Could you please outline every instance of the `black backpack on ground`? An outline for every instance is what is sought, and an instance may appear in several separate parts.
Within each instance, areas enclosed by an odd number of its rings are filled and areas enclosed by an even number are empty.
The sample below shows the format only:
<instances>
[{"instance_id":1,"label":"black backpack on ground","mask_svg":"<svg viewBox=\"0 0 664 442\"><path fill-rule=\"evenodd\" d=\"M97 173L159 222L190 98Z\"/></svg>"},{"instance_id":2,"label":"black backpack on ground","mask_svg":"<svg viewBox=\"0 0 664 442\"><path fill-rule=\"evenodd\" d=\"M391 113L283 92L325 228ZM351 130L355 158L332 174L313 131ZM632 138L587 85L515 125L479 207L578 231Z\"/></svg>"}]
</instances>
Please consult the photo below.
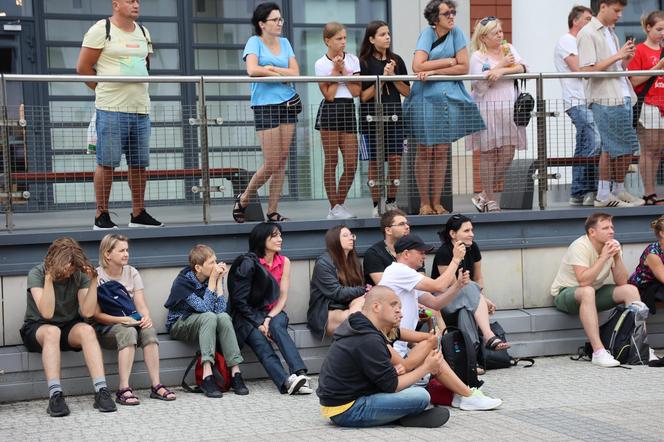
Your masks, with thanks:
<instances>
[{"instance_id":1,"label":"black backpack on ground","mask_svg":"<svg viewBox=\"0 0 664 442\"><path fill-rule=\"evenodd\" d=\"M475 349L469 336L461 330L455 327L447 327L443 332L441 340L441 351L445 360L461 380L470 387L479 387L484 383L478 379L477 372L477 362Z\"/></svg>"}]
</instances>

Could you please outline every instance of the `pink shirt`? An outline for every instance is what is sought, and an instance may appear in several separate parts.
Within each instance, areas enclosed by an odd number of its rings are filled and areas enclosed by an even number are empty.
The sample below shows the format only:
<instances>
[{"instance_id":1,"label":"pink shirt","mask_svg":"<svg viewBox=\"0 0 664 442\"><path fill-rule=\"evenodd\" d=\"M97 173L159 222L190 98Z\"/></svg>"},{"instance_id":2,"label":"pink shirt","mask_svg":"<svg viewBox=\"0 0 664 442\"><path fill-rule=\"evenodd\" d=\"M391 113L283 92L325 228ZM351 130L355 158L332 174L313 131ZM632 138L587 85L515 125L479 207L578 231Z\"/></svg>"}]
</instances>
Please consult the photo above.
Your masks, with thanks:
<instances>
[{"instance_id":1,"label":"pink shirt","mask_svg":"<svg viewBox=\"0 0 664 442\"><path fill-rule=\"evenodd\" d=\"M263 266L276 280L280 285L283 274L285 259L283 255L275 254L271 265L268 264L264 258L259 258L259 261ZM277 301L265 307L267 312L273 308Z\"/></svg>"}]
</instances>

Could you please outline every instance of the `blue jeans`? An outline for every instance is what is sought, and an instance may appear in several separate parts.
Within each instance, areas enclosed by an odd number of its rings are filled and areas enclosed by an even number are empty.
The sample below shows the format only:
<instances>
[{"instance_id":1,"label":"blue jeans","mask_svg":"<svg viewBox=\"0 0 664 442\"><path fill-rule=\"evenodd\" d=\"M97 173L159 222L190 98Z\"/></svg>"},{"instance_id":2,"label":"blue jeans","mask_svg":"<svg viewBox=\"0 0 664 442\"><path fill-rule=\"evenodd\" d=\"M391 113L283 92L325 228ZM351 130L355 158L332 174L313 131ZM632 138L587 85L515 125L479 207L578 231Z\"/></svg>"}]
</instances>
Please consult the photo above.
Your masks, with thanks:
<instances>
[{"instance_id":1,"label":"blue jeans","mask_svg":"<svg viewBox=\"0 0 664 442\"><path fill-rule=\"evenodd\" d=\"M430 396L426 389L419 387L411 387L395 393L379 393L368 396L363 396L357 399L351 408L340 414L332 417L331 421L340 426L349 427L368 427L388 424L404 417L422 413L430 403Z\"/></svg>"},{"instance_id":2,"label":"blue jeans","mask_svg":"<svg viewBox=\"0 0 664 442\"><path fill-rule=\"evenodd\" d=\"M595 125L592 111L586 105L578 105L570 108L565 112L571 119L576 129L576 142L574 154L574 158L585 158L599 155L600 134ZM583 197L586 193L595 191L597 187L597 167L594 162L586 165L573 165L571 193L571 197Z\"/></svg>"},{"instance_id":3,"label":"blue jeans","mask_svg":"<svg viewBox=\"0 0 664 442\"><path fill-rule=\"evenodd\" d=\"M150 115L143 114L105 111L96 109L96 128L97 134L96 157L98 165L116 168L120 165L121 157L124 152L127 165L134 168L145 168L149 166L149 147L151 127Z\"/></svg>"},{"instance_id":4,"label":"blue jeans","mask_svg":"<svg viewBox=\"0 0 664 442\"><path fill-rule=\"evenodd\" d=\"M289 375L284 369L279 358L268 339L255 327L246 339L246 343L251 347L269 376L282 393L286 392L285 383ZM287 364L289 368L290 373L295 373L301 370L307 371L307 369L298 351L296 346L288 332L288 317L285 312L281 312L270 321L269 330L273 340Z\"/></svg>"}]
</instances>

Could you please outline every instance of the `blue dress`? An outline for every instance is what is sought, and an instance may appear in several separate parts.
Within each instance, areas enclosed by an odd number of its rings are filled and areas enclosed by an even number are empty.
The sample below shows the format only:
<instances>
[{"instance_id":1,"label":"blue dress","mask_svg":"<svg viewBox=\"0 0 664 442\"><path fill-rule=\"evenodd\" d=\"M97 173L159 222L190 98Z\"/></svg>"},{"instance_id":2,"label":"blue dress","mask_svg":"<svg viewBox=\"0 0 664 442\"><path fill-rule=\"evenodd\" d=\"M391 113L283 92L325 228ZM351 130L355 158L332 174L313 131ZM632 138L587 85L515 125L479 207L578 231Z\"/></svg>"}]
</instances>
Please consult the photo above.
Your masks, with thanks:
<instances>
[{"instance_id":1,"label":"blue dress","mask_svg":"<svg viewBox=\"0 0 664 442\"><path fill-rule=\"evenodd\" d=\"M410 143L428 146L451 143L469 134L485 129L485 125L480 114L479 110L461 81L414 81L409 95L404 102L404 118ZM427 28L419 36L416 48L429 54L428 61L454 57L456 53L466 47L467 41L462 31L456 27L452 27L446 40L431 51L431 46L438 39L434 28Z\"/></svg>"}]
</instances>

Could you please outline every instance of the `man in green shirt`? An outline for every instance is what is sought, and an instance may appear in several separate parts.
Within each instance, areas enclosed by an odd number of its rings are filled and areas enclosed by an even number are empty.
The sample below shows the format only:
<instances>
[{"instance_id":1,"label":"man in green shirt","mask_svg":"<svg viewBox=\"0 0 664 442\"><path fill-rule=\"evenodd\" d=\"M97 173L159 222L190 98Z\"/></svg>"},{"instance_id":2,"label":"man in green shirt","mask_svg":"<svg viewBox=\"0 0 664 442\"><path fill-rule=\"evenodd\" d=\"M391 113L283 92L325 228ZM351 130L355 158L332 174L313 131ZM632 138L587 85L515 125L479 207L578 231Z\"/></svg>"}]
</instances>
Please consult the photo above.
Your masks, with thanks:
<instances>
[{"instance_id":1,"label":"man in green shirt","mask_svg":"<svg viewBox=\"0 0 664 442\"><path fill-rule=\"evenodd\" d=\"M50 246L44 262L32 268L28 275L27 288L27 303L25 321L20 331L24 344L29 351L42 353L42 362L49 390L49 403L47 411L53 417L67 416L71 412L65 402L60 381L60 351L83 351L88 370L92 378L95 391L94 407L103 412L116 411L116 407L107 388L101 351L94 329L82 320L93 316L97 303L97 276L95 268L90 262L77 242L71 238L64 237L56 239Z\"/></svg>"}]
</instances>

